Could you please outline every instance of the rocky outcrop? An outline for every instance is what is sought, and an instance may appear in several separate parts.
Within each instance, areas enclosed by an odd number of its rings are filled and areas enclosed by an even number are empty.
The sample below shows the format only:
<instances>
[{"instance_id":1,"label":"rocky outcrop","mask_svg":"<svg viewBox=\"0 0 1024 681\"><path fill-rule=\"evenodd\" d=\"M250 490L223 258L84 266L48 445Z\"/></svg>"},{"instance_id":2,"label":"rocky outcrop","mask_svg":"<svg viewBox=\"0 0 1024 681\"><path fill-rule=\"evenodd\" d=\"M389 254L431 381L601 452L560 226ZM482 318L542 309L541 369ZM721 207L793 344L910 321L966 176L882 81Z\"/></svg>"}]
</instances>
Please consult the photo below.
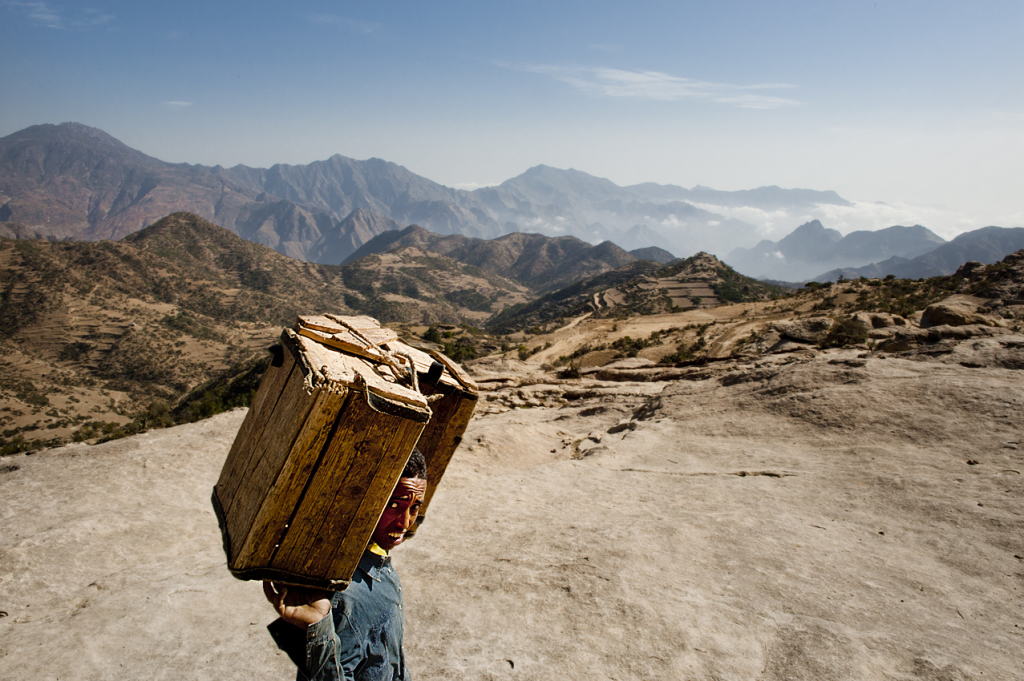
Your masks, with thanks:
<instances>
[{"instance_id":1,"label":"rocky outcrop","mask_svg":"<svg viewBox=\"0 0 1024 681\"><path fill-rule=\"evenodd\" d=\"M781 322L775 322L773 326L783 338L804 343L816 343L821 341L835 323L833 319L826 317L815 317L806 319Z\"/></svg>"},{"instance_id":2,"label":"rocky outcrop","mask_svg":"<svg viewBox=\"0 0 1024 681\"><path fill-rule=\"evenodd\" d=\"M945 325L957 327L971 325L978 325L1002 327L1006 324L1001 318L980 312L977 299L967 296L955 296L929 306L923 312L920 323L921 328L927 328Z\"/></svg>"}]
</instances>

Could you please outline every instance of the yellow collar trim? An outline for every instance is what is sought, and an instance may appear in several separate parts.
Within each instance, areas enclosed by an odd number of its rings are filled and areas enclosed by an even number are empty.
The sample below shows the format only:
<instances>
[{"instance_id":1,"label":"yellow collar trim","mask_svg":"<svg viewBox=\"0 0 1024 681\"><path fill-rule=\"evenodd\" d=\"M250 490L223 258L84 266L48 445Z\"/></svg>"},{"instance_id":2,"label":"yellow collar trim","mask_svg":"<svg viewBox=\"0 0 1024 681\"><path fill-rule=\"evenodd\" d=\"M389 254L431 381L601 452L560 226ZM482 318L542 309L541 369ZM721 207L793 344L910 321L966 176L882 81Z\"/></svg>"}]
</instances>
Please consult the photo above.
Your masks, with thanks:
<instances>
[{"instance_id":1,"label":"yellow collar trim","mask_svg":"<svg viewBox=\"0 0 1024 681\"><path fill-rule=\"evenodd\" d=\"M370 552L383 557L387 557L389 553L374 542L372 542L366 547Z\"/></svg>"}]
</instances>

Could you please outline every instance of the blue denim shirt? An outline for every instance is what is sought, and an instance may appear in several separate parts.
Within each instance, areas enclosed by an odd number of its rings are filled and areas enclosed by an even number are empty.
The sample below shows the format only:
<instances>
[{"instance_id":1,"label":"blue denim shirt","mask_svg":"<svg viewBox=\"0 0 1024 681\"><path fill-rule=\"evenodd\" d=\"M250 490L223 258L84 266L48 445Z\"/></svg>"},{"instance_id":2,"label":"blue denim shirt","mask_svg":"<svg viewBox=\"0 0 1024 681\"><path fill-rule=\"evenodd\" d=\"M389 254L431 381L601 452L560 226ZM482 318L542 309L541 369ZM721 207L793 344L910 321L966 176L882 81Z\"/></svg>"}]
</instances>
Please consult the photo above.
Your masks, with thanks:
<instances>
[{"instance_id":1,"label":"blue denim shirt","mask_svg":"<svg viewBox=\"0 0 1024 681\"><path fill-rule=\"evenodd\" d=\"M391 559L365 551L349 586L332 597L330 614L306 630L306 670L299 670L298 681L331 681L343 679L357 681L409 681L411 677L405 664L402 643L404 619L402 608L402 590L399 578L391 563Z\"/></svg>"}]
</instances>

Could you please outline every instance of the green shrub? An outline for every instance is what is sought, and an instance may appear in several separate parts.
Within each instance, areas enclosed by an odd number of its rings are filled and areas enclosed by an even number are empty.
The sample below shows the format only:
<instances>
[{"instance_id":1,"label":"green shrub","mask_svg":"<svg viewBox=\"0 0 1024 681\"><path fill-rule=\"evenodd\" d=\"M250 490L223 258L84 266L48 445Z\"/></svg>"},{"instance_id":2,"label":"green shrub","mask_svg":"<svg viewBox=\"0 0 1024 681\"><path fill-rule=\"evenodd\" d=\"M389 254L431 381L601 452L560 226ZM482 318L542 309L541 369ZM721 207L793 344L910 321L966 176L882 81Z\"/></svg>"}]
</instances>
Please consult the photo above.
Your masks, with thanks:
<instances>
[{"instance_id":1,"label":"green shrub","mask_svg":"<svg viewBox=\"0 0 1024 681\"><path fill-rule=\"evenodd\" d=\"M868 337L867 330L856 319L849 317L843 317L836 321L819 344L821 348L842 347L866 343Z\"/></svg>"},{"instance_id":2,"label":"green shrub","mask_svg":"<svg viewBox=\"0 0 1024 681\"><path fill-rule=\"evenodd\" d=\"M581 369L582 359L575 362L570 362L568 366L562 370L559 374L561 378L572 379L581 378Z\"/></svg>"}]
</instances>

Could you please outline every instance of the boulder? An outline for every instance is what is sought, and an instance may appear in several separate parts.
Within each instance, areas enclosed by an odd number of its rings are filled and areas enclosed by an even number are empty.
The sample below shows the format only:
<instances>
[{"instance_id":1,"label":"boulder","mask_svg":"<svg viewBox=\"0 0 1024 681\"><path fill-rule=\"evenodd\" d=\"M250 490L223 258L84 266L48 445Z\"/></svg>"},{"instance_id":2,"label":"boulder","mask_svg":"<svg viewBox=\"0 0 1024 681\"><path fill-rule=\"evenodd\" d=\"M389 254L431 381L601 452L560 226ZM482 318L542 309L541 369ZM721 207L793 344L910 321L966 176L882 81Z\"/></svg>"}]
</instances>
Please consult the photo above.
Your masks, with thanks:
<instances>
[{"instance_id":1,"label":"boulder","mask_svg":"<svg viewBox=\"0 0 1024 681\"><path fill-rule=\"evenodd\" d=\"M962 278L966 278L973 272L979 269L979 268L984 269L984 264L977 261L967 261L956 270L954 276Z\"/></svg>"},{"instance_id":2,"label":"boulder","mask_svg":"<svg viewBox=\"0 0 1024 681\"><path fill-rule=\"evenodd\" d=\"M894 320L893 315L887 313L857 312L851 318L855 324L863 330L869 339L883 339L892 336L898 328ZM906 325L906 321L900 316L901 326Z\"/></svg>"},{"instance_id":3,"label":"boulder","mask_svg":"<svg viewBox=\"0 0 1024 681\"><path fill-rule=\"evenodd\" d=\"M946 325L954 327L973 325L978 325L998 327L1002 327L1006 324L1001 318L979 312L977 306L965 301L952 301L948 300L932 304L926 308L922 315L920 324L921 328L928 328Z\"/></svg>"},{"instance_id":4,"label":"boulder","mask_svg":"<svg viewBox=\"0 0 1024 681\"><path fill-rule=\"evenodd\" d=\"M900 352L909 350L917 347L922 343L927 342L929 338L928 332L914 327L907 327L895 330L893 334L876 346L876 350L884 352Z\"/></svg>"},{"instance_id":5,"label":"boulder","mask_svg":"<svg viewBox=\"0 0 1024 681\"><path fill-rule=\"evenodd\" d=\"M822 340L834 323L833 319L826 317L815 317L806 319L772 323L773 327L784 338L803 343L816 343Z\"/></svg>"},{"instance_id":6,"label":"boulder","mask_svg":"<svg viewBox=\"0 0 1024 681\"><path fill-rule=\"evenodd\" d=\"M868 330L873 329L885 329L899 327L905 327L909 325L908 321L901 316L883 312L858 312L853 316L862 321Z\"/></svg>"},{"instance_id":7,"label":"boulder","mask_svg":"<svg viewBox=\"0 0 1024 681\"><path fill-rule=\"evenodd\" d=\"M930 342L942 340L964 340L976 337L989 337L1000 334L1009 333L1009 330L996 326L992 326L984 324L971 324L956 326L947 324L927 328L924 332Z\"/></svg>"}]
</instances>

